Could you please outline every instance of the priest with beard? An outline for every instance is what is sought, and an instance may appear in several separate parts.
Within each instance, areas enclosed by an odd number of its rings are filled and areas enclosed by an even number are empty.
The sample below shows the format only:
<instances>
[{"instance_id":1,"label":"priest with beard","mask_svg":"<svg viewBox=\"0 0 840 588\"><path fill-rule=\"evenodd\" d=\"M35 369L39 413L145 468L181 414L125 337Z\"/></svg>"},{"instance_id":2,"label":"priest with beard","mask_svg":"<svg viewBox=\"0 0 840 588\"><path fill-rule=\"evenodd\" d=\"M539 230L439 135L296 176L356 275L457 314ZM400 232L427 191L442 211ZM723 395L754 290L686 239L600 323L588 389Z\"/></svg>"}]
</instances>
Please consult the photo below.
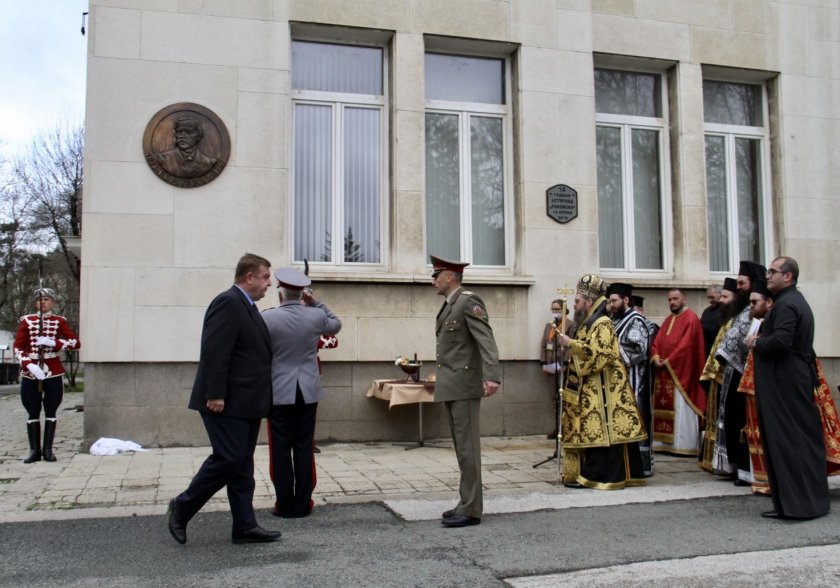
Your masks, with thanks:
<instances>
[{"instance_id":1,"label":"priest with beard","mask_svg":"<svg viewBox=\"0 0 840 588\"><path fill-rule=\"evenodd\" d=\"M730 327L736 313L726 313L731 308L737 292L737 283L735 278L726 277L722 287L719 306L723 323L720 327L709 352L700 380L707 393L707 399L705 417L705 430L702 439L700 457L700 467L708 472L724 475L729 475L735 472L726 459L726 453L723 433L718 434L718 426L724 426L718 421L719 413L720 388L723 381L724 366L717 360L717 351ZM724 321L723 315L728 316Z\"/></svg>"},{"instance_id":2,"label":"priest with beard","mask_svg":"<svg viewBox=\"0 0 840 588\"><path fill-rule=\"evenodd\" d=\"M563 463L563 482L566 487L612 490L645 484L638 444L647 437L621 357L618 339L605 309L607 304L603 282L599 276L587 273L578 282L575 299L575 316L578 326L573 339L565 334L558 335L558 342L569 349L570 362L568 379L563 391L562 434L564 456Z\"/></svg>"},{"instance_id":3,"label":"priest with beard","mask_svg":"<svg viewBox=\"0 0 840 588\"><path fill-rule=\"evenodd\" d=\"M646 431L652 431L652 407L648 373L649 365L650 335L645 317L635 310L632 304L632 285L614 281L607 290L607 296L610 313L618 339L621 358L627 370L631 387L635 393L636 403ZM639 442L639 447L643 466L644 476L649 478L653 473L653 458L649 439Z\"/></svg>"},{"instance_id":4,"label":"priest with beard","mask_svg":"<svg viewBox=\"0 0 840 588\"><path fill-rule=\"evenodd\" d=\"M720 461L728 462L727 471L736 486L750 486L753 481L751 471L748 445L741 433L747 423L745 397L737 392L744 370L748 352L746 341L751 322L749 300L753 283L763 279L766 270L764 266L751 261L741 261L739 270L735 299L727 307L723 318L725 322L731 319L732 323L716 351L716 358L724 368L720 392L716 448L716 453L725 452Z\"/></svg>"}]
</instances>

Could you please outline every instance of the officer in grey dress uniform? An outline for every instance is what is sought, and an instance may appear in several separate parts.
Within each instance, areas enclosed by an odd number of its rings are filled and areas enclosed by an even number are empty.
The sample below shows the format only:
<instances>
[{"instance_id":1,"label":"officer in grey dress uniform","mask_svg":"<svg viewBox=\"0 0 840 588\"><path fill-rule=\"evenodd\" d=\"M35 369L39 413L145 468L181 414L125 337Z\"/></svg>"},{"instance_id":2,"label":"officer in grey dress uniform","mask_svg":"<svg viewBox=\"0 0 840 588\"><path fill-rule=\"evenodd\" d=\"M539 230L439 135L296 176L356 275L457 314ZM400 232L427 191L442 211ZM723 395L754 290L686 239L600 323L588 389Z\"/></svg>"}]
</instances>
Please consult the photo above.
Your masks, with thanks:
<instances>
[{"instance_id":1,"label":"officer in grey dress uniform","mask_svg":"<svg viewBox=\"0 0 840 588\"><path fill-rule=\"evenodd\" d=\"M497 393L501 379L497 348L484 303L477 295L461 287L463 272L468 263L449 261L431 255L433 284L438 293L446 299L436 318L437 360L435 400L445 404L460 472L460 501L456 507L443 513L442 524L447 527L460 527L480 524L483 511L480 444L480 398Z\"/></svg>"},{"instance_id":2,"label":"officer in grey dress uniform","mask_svg":"<svg viewBox=\"0 0 840 588\"><path fill-rule=\"evenodd\" d=\"M323 396L317 356L318 342L322 335L335 335L341 330L341 321L322 303L316 300L307 288L312 283L305 274L291 267L275 270L281 301L280 306L264 311L262 315L271 337L272 359L271 367L273 402L269 418L271 475L276 493L276 501L272 514L286 518L304 517L310 514L314 505L311 497L315 486L314 439L317 405Z\"/></svg>"}]
</instances>

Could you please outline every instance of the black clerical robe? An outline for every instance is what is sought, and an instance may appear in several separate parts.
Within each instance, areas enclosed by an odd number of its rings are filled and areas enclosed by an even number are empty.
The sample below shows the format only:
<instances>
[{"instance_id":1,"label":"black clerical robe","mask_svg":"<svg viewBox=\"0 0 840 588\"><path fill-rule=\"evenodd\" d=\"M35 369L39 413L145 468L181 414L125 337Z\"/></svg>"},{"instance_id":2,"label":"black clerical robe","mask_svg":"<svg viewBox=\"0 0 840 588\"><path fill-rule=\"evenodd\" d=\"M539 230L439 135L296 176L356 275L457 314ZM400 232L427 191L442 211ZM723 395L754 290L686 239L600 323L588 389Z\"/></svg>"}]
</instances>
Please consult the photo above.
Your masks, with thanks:
<instances>
[{"instance_id":1,"label":"black clerical robe","mask_svg":"<svg viewBox=\"0 0 840 588\"><path fill-rule=\"evenodd\" d=\"M814 319L811 309L801 293L793 286L777 292L773 306L764 322L761 335L755 345L755 387L760 431L775 511L783 516L797 518L812 518L826 514L830 507L826 470L826 455L820 418L814 399L814 390L818 382L814 369L815 358L813 349Z\"/></svg>"}]
</instances>

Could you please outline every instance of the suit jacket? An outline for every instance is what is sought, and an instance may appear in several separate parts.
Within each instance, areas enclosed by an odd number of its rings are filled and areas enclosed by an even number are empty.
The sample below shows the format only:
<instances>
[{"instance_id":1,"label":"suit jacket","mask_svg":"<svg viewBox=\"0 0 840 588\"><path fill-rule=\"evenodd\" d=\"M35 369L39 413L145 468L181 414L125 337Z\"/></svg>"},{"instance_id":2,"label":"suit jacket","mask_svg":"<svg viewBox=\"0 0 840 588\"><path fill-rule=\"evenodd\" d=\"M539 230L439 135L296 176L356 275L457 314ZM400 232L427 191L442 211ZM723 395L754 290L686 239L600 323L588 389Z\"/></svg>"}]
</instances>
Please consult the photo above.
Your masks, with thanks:
<instances>
[{"instance_id":1,"label":"suit jacket","mask_svg":"<svg viewBox=\"0 0 840 588\"><path fill-rule=\"evenodd\" d=\"M289 405L295 403L296 391L299 385L306 405L319 402L323 396L317 357L318 343L322 335L335 335L341 330L341 322L324 304L320 303L313 307L307 306L298 301L284 301L279 307L267 310L262 315L270 333L272 344L272 358L271 363L273 398L273 405Z\"/></svg>"},{"instance_id":2,"label":"suit jacket","mask_svg":"<svg viewBox=\"0 0 840 588\"><path fill-rule=\"evenodd\" d=\"M462 288L455 291L451 304L445 302L437 316L436 322L437 352L437 369L435 391L435 401L446 401L483 398L483 381L492 381L501 382L498 352L496 344L483 301L475 294Z\"/></svg>"},{"instance_id":3,"label":"suit jacket","mask_svg":"<svg viewBox=\"0 0 840 588\"><path fill-rule=\"evenodd\" d=\"M200 360L188 408L209 413L206 404L207 399L225 399L224 416L253 419L268 416L271 404L271 349L268 331L258 311L235 285L221 293L211 302L205 314L202 332Z\"/></svg>"}]
</instances>

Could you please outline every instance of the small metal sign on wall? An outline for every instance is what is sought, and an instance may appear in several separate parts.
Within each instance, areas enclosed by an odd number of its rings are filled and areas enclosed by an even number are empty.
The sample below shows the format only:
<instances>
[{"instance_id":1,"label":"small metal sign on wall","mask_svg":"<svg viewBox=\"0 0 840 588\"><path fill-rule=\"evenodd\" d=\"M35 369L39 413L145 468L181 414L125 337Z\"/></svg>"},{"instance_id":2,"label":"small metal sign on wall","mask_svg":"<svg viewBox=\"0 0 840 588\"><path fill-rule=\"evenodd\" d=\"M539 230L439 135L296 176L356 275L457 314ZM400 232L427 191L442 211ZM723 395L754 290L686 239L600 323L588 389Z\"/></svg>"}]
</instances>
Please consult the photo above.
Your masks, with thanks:
<instances>
[{"instance_id":1,"label":"small metal sign on wall","mask_svg":"<svg viewBox=\"0 0 840 588\"><path fill-rule=\"evenodd\" d=\"M567 185L561 184L553 186L546 190L546 212L548 216L557 222L564 224L574 219L578 216L578 196L577 191Z\"/></svg>"}]
</instances>

